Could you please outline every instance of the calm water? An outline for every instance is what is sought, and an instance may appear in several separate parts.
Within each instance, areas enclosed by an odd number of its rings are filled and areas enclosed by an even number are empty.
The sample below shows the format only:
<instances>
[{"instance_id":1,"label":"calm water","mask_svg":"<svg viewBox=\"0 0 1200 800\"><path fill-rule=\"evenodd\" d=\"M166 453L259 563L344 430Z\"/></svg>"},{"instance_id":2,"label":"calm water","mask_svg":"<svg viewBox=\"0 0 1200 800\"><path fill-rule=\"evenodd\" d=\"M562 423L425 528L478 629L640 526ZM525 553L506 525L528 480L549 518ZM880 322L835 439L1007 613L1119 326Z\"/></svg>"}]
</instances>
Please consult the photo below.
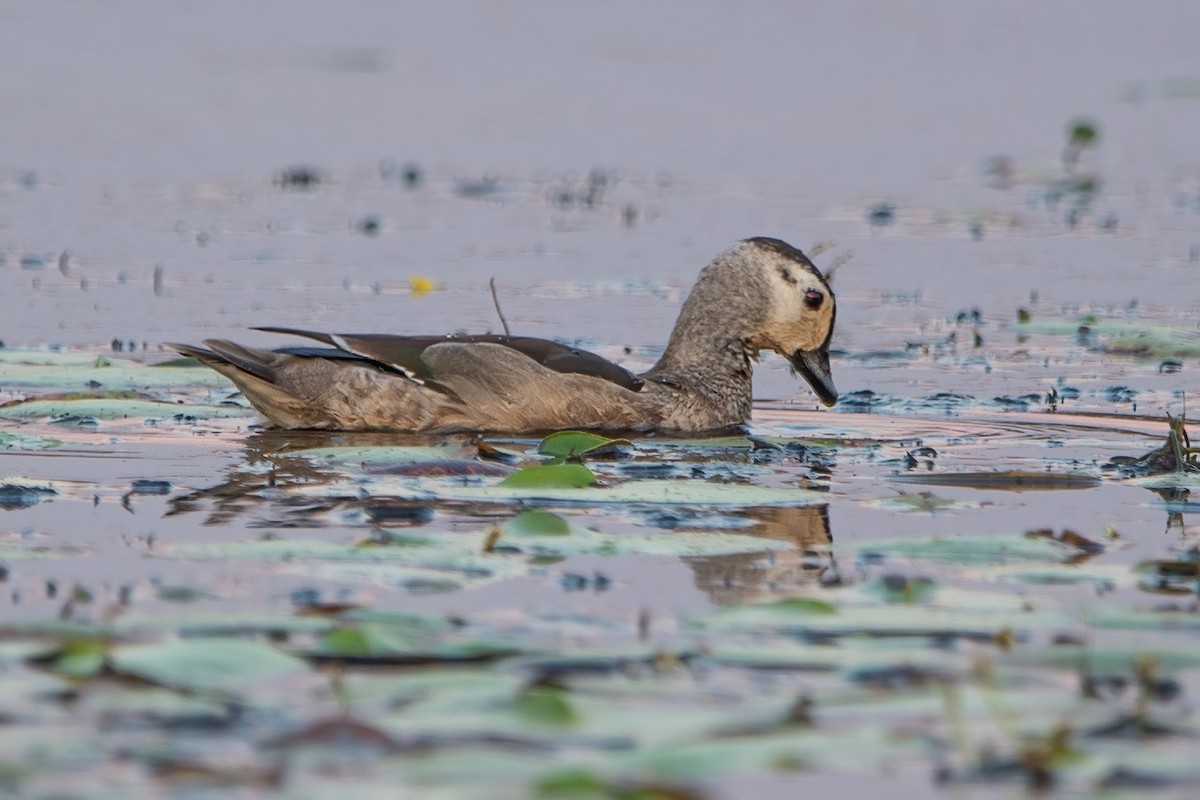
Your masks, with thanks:
<instances>
[{"instance_id":1,"label":"calm water","mask_svg":"<svg viewBox=\"0 0 1200 800\"><path fill-rule=\"evenodd\" d=\"M733 511L725 523L684 515L680 528L731 529L796 545L764 566L762 554L683 560L674 555L575 555L544 572L473 581L452 592L409 591L375 575L160 557L159 545L250 542L266 534L351 543L377 528L362 498L311 499L296 488L331 480L280 454L317 443L253 431L251 416L148 428L141 419L101 422L96 429L4 422L0 432L59 438L57 450L0 450L0 476L65 483L54 501L0 512L0 545L58 547L57 558L16 560L0 615L15 623L55 619L70 585L88 586L100 608L134 585L137 614L176 621L177 605L155 587L197 587L196 613L291 613L298 590L375 608L487 618L513 640L568 653L574 644L636 646L629 619L649 613L658 646L692 647L685 616L817 590L809 548L899 539L1071 528L1099 541L1110 526L1122 535L1096 562L1114 570L1195 550L1194 504L1172 508L1148 490L1106 477L1099 488L1035 492L902 484L894 461L920 445L935 447L938 474L995 470L1099 471L1111 456L1140 454L1162 443L1165 413L1181 414L1200 389L1194 350L1130 358L1074 333L1079 317L1172 332L1193 347L1200 332L1200 74L1194 52L1200 9L1193 2L982 7L955 3L687 4L561 4L213 3L165 8L127 1L102 6L8 3L0 20L0 338L8 348L81 352L141 360L169 358L161 343L221 336L264 345L279 338L244 330L257 323L345 331L499 331L487 280L492 277L513 332L576 341L637 369L653 363L697 270L740 237L771 234L806 249L832 241L816 262L838 267L834 378L848 401L825 413L779 359L767 354L756 372L757 432L786 437L834 436L843 442L833 463L754 463L741 455L705 474L782 487L819 477L830 487L823 507ZM833 786L872 785L893 766L905 796L938 796L929 761L903 752L860 771L835 766ZM698 796L774 796L806 785L803 778L750 768L694 784ZM470 536L512 516L512 507L438 502L428 528ZM617 536L674 529L652 509L581 509L567 515ZM246 723L227 737L250 751L237 764L266 764L256 743L328 712L316 701L295 713ZM12 734L50 737L60 724L100 736L103 713L51 714L40 705ZM1069 123L1089 118L1100 137L1066 170ZM905 514L887 500L928 490L957 507ZM1125 609L1144 609L1167 600L1123 582L1105 596ZM1097 601L1091 585L1041 590L1075 613ZM974 590L978 578L966 569L919 565L911 572ZM110 791L180 792L178 783L141 773ZM60 784L73 797L109 762L83 760ZM0 401L83 388L6 382ZM569 591L567 577L601 574L619 591ZM134 479L170 480L169 494L125 496ZM199 383L156 395L201 404L211 392ZM777 686L826 691L829 679L787 676ZM732 679L718 685L751 706L764 695ZM185 739L197 761L216 761L212 739ZM41 772L23 786L44 797L61 786ZM0 766L29 756L0 736ZM401 785L376 765L363 789ZM1191 704L1200 685L1194 668L1177 678ZM309 186L280 179L297 165L314 172ZM1052 388L1067 397L1057 418L1044 414ZM266 785L245 771L233 784L250 794ZM1018 308L1049 328L1017 329ZM289 790L322 768L297 766ZM869 565L846 582L867 584L878 576ZM987 585L1012 600L1033 590ZM413 292L413 276L433 281L433 292ZM268 462L283 488L264 490ZM970 396L951 409L938 392ZM472 792L447 779L446 797ZM1168 740L1158 754L1187 752Z\"/></svg>"}]
</instances>

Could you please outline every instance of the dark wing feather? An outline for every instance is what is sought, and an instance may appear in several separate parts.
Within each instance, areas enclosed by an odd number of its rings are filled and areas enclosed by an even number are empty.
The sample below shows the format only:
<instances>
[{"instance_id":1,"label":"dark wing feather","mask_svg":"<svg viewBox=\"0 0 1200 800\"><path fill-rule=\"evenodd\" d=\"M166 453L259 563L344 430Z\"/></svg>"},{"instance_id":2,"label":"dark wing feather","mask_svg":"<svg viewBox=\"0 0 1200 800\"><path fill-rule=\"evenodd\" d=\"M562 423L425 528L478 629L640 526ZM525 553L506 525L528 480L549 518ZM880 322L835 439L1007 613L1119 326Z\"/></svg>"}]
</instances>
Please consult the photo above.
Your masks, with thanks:
<instances>
[{"instance_id":1,"label":"dark wing feather","mask_svg":"<svg viewBox=\"0 0 1200 800\"><path fill-rule=\"evenodd\" d=\"M279 327L260 327L255 330L304 336L333 346L346 352L405 372L422 380L431 380L432 376L421 357L425 350L433 345L447 342L500 344L523 354L549 369L562 373L588 375L606 380L631 391L640 390L645 381L618 365L591 352L537 337L516 337L488 334L475 335L417 336L382 334L331 334Z\"/></svg>"}]
</instances>

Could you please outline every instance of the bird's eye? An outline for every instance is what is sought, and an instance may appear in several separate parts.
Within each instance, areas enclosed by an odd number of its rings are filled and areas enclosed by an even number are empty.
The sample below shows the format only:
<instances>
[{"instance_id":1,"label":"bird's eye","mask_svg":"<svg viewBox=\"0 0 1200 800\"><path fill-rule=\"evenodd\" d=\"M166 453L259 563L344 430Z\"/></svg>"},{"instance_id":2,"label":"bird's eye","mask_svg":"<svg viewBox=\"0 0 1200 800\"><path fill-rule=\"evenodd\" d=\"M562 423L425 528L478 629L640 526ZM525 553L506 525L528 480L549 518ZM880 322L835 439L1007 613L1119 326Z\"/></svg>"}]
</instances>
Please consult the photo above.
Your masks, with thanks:
<instances>
[{"instance_id":1,"label":"bird's eye","mask_svg":"<svg viewBox=\"0 0 1200 800\"><path fill-rule=\"evenodd\" d=\"M813 289L807 289L804 294L804 301L806 306L811 309L816 310L822 305L824 298L823 292Z\"/></svg>"}]
</instances>

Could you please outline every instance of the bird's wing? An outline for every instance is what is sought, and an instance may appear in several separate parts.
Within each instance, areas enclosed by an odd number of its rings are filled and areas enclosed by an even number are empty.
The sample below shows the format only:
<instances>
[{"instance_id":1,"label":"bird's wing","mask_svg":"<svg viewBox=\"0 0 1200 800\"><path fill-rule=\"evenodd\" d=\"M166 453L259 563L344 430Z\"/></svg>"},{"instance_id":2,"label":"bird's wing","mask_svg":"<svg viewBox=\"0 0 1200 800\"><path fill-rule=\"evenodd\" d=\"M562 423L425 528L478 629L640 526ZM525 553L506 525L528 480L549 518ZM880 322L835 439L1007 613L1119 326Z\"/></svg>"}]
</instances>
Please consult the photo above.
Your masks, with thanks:
<instances>
[{"instance_id":1,"label":"bird's wing","mask_svg":"<svg viewBox=\"0 0 1200 800\"><path fill-rule=\"evenodd\" d=\"M639 391L643 385L643 380L617 364L591 352L549 340L533 337L517 337L487 334L479 335L416 336L385 334L332 334L280 327L260 327L256 330L303 336L336 347L360 357L400 370L420 380L434 380L423 357L428 348L443 343L501 345L522 354L548 369L565 374L587 375L605 380L632 391Z\"/></svg>"}]
</instances>

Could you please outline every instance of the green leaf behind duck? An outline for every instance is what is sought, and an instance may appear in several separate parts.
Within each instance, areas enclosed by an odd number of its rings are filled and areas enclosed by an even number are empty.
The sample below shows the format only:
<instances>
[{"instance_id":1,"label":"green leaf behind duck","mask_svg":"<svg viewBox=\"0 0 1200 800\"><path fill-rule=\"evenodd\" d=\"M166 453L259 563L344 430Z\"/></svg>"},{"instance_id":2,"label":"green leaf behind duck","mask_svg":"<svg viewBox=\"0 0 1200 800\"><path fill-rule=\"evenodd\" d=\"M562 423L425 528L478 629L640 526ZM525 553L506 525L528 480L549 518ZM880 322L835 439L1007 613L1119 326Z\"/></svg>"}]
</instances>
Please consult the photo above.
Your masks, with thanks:
<instances>
[{"instance_id":1,"label":"green leaf behind duck","mask_svg":"<svg viewBox=\"0 0 1200 800\"><path fill-rule=\"evenodd\" d=\"M598 482L596 477L586 466L576 463L561 463L528 467L512 474L500 481L499 486L510 489L577 489L593 486Z\"/></svg>"},{"instance_id":2,"label":"green leaf behind duck","mask_svg":"<svg viewBox=\"0 0 1200 800\"><path fill-rule=\"evenodd\" d=\"M581 431L559 431L548 436L539 443L538 452L543 455L547 455L559 460L571 458L615 456L634 448L633 443L626 439L613 439L593 433Z\"/></svg>"}]
</instances>

